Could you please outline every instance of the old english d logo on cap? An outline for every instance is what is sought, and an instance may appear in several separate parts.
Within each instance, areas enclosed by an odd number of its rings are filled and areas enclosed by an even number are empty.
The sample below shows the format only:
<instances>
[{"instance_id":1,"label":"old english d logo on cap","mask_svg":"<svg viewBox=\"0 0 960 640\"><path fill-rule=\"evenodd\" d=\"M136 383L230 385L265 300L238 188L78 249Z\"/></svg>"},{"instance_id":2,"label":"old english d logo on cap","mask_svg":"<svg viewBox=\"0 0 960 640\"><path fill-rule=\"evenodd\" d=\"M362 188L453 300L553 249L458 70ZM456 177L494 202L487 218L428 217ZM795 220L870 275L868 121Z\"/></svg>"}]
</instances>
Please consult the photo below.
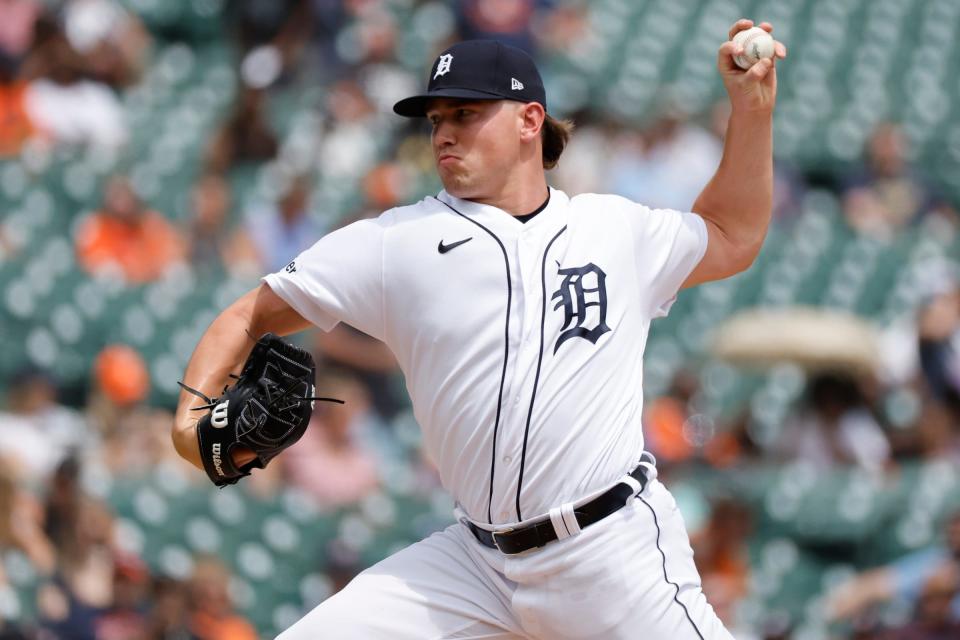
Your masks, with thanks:
<instances>
[{"instance_id":1,"label":"old english d logo on cap","mask_svg":"<svg viewBox=\"0 0 960 640\"><path fill-rule=\"evenodd\" d=\"M532 58L524 50L492 40L471 40L458 43L443 51L434 61L426 92L397 102L393 108L397 114L408 117L425 117L426 105L432 98L445 98L471 100L510 100L522 102L537 102L547 108L545 91L541 77Z\"/></svg>"},{"instance_id":2,"label":"old english d logo on cap","mask_svg":"<svg viewBox=\"0 0 960 640\"><path fill-rule=\"evenodd\" d=\"M449 72L453 58L453 55L449 54L445 54L438 57L437 69L433 77L435 79Z\"/></svg>"}]
</instances>

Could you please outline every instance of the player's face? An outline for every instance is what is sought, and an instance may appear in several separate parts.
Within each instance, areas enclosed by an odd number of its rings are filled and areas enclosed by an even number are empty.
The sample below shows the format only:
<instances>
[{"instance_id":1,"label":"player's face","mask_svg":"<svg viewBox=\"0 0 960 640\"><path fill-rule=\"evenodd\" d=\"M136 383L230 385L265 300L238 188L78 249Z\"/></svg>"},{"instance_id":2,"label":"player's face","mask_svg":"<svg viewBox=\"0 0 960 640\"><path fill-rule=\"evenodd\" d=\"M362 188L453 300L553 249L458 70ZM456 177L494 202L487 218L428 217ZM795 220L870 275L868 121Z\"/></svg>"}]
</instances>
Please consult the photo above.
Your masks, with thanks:
<instances>
[{"instance_id":1,"label":"player's face","mask_svg":"<svg viewBox=\"0 0 960 640\"><path fill-rule=\"evenodd\" d=\"M523 121L519 111L520 104L507 101L470 101L450 99L435 99L427 107L427 117L432 126L431 141L438 173L447 192L457 197L467 199L481 199L496 196L520 156L520 131Z\"/></svg>"}]
</instances>

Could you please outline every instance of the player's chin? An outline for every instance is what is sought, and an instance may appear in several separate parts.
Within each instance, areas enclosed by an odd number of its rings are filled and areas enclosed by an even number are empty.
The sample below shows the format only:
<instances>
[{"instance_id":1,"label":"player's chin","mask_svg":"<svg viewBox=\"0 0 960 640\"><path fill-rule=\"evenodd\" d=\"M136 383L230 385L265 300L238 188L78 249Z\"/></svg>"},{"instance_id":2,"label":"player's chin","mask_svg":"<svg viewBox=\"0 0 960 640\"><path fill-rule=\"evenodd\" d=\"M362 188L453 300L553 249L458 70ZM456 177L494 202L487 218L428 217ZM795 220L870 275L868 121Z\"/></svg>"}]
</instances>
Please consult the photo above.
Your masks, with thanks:
<instances>
[{"instance_id":1,"label":"player's chin","mask_svg":"<svg viewBox=\"0 0 960 640\"><path fill-rule=\"evenodd\" d=\"M445 190L449 194L459 198L470 198L472 191L471 187L472 183L467 175L461 172L455 171L447 171L441 168L438 173Z\"/></svg>"},{"instance_id":2,"label":"player's chin","mask_svg":"<svg viewBox=\"0 0 960 640\"><path fill-rule=\"evenodd\" d=\"M452 159L448 160L444 160L436 163L436 168L438 173L442 179L452 179L465 174L465 169L461 161Z\"/></svg>"}]
</instances>

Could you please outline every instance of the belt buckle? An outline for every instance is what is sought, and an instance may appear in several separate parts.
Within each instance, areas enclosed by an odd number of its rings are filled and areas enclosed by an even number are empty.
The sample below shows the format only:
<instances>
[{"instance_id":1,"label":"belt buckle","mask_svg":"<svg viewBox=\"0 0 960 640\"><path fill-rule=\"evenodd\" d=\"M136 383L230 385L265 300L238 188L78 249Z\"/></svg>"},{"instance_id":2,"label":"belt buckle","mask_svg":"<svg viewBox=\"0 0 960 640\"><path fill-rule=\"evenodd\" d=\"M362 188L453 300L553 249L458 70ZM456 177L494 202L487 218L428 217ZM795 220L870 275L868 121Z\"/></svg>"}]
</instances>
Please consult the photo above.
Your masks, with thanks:
<instances>
[{"instance_id":1,"label":"belt buckle","mask_svg":"<svg viewBox=\"0 0 960 640\"><path fill-rule=\"evenodd\" d=\"M498 535L503 535L513 533L516 529L512 527L505 529L491 532L491 536L494 545L497 550L505 553L500 547L497 538Z\"/></svg>"}]
</instances>

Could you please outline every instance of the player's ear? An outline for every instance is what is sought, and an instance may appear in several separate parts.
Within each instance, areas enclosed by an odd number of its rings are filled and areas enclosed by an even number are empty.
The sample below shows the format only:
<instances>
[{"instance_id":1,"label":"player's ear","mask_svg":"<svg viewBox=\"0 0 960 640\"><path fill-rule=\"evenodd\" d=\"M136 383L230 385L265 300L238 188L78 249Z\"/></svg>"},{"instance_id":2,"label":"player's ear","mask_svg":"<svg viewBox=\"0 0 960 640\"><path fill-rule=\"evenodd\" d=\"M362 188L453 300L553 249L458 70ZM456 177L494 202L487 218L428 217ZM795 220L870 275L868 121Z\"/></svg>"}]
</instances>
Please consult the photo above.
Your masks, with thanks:
<instances>
[{"instance_id":1,"label":"player's ear","mask_svg":"<svg viewBox=\"0 0 960 640\"><path fill-rule=\"evenodd\" d=\"M539 137L546 115L543 106L535 102L523 103L519 104L520 128L521 141L525 142L529 142L534 140Z\"/></svg>"}]
</instances>

